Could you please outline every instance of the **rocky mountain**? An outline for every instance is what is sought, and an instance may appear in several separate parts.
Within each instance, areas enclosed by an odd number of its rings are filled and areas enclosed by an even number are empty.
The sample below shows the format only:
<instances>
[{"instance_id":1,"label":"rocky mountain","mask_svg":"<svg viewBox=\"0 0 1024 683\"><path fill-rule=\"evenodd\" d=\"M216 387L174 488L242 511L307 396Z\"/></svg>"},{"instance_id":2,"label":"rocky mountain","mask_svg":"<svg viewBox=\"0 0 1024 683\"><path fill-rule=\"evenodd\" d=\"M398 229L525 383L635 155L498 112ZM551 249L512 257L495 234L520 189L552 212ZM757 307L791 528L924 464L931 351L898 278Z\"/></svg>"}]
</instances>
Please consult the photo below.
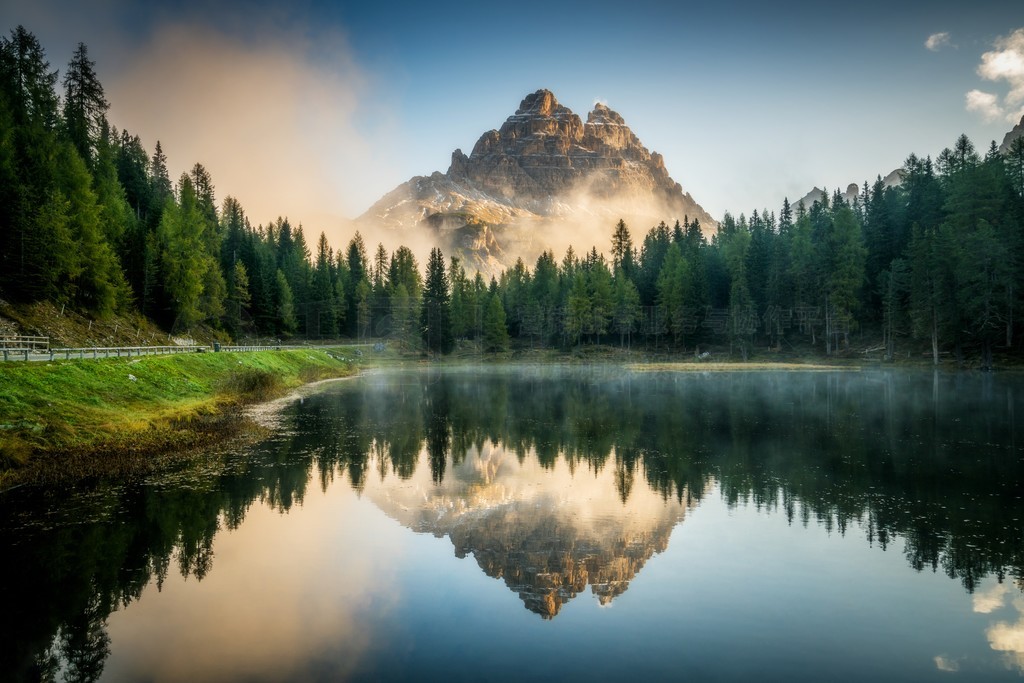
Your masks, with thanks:
<instances>
[{"instance_id":1,"label":"rocky mountain","mask_svg":"<svg viewBox=\"0 0 1024 683\"><path fill-rule=\"evenodd\" d=\"M529 261L548 247L560 251L572 243L578 251L607 243L614 224L623 217L639 236L660 221L698 219L707 232L718 224L668 173L661 155L648 151L618 113L601 104L595 105L585 121L558 101L550 91L541 89L527 96L499 129L483 133L468 156L456 149L447 172L415 177L381 198L356 223L400 231L430 231L434 242L460 253L469 265L488 272L504 268L520 256Z\"/></svg>"},{"instance_id":2,"label":"rocky mountain","mask_svg":"<svg viewBox=\"0 0 1024 683\"><path fill-rule=\"evenodd\" d=\"M807 209L816 201L820 201L824 198L825 191L815 186L811 191L801 198L790 203L794 208L802 201ZM902 169L895 169L881 179L885 187L892 187L900 185L902 181ZM858 197L860 193L860 186L855 183L850 183L842 194L845 201L852 203L854 199ZM829 199L833 194L829 191Z\"/></svg>"},{"instance_id":3,"label":"rocky mountain","mask_svg":"<svg viewBox=\"0 0 1024 683\"><path fill-rule=\"evenodd\" d=\"M1024 117L1023 115L1019 123L1005 135L1002 143L999 149L1000 152L1004 153L1008 151L1012 142L1016 139L1024 136Z\"/></svg>"}]
</instances>

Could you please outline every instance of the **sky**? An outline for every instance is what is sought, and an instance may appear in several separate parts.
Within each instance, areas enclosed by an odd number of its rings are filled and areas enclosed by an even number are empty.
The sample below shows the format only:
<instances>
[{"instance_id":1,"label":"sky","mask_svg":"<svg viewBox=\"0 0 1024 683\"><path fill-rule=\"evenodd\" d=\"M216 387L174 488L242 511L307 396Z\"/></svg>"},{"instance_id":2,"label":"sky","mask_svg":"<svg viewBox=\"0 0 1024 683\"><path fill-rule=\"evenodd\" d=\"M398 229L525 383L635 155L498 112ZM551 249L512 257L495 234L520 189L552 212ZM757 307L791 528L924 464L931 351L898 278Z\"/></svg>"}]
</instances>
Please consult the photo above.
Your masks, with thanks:
<instances>
[{"instance_id":1,"label":"sky","mask_svg":"<svg viewBox=\"0 0 1024 683\"><path fill-rule=\"evenodd\" d=\"M348 220L361 214L381 196L413 176L447 170L454 148L469 152L482 132L499 127L527 94L544 87L583 118L597 100L618 111L648 149L662 153L670 175L714 216L778 209L784 196L796 200L815 186L831 189L887 175L912 153L934 156L965 132L981 151L1002 138L1024 114L1024 2L1007 0L828 3L803 1L690 3L684 2L464 2L456 1L262 2L179 0L160 2L36 0L32 3L1 0L0 31L23 25L37 36L61 76L77 42L85 42L110 102L110 122L139 136L149 152L159 139L174 176L201 162L212 174L218 198L236 196L255 225L284 215L316 235L323 229L336 246L350 238Z\"/></svg>"}]
</instances>

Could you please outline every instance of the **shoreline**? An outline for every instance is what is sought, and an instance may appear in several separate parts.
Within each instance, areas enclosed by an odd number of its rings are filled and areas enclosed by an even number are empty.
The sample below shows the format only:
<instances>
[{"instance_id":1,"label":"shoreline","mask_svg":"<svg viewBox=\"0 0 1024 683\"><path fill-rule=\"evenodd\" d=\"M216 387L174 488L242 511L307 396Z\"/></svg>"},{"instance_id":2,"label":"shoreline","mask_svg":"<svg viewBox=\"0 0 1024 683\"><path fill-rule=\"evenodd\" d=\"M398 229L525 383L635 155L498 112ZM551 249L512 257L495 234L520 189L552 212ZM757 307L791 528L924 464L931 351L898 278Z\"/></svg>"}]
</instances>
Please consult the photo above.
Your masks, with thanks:
<instances>
[{"instance_id":1,"label":"shoreline","mask_svg":"<svg viewBox=\"0 0 1024 683\"><path fill-rule=\"evenodd\" d=\"M323 350L254 352L249 354L201 354L147 358L130 363L120 359L0 367L0 494L25 484L57 485L99 477L133 477L164 468L224 441L264 437L269 430L247 415L253 407L298 397L305 388L358 374L356 365Z\"/></svg>"}]
</instances>

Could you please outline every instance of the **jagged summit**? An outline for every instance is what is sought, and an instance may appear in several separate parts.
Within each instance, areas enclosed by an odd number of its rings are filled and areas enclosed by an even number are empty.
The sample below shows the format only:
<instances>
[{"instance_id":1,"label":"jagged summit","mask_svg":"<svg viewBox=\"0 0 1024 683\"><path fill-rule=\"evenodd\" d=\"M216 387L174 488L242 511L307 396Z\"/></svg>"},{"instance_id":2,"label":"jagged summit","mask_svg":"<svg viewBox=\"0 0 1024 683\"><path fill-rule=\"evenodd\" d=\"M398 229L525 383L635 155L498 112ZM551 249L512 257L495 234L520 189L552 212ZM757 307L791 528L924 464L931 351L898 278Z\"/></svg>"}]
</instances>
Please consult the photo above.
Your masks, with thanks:
<instances>
[{"instance_id":1,"label":"jagged summit","mask_svg":"<svg viewBox=\"0 0 1024 683\"><path fill-rule=\"evenodd\" d=\"M526 96L499 128L482 133L468 157L460 148L453 151L448 172L413 178L374 204L359 221L400 229L431 227L472 265L485 270L496 270L519 256L531 258L546 248L564 248L574 236L577 249L605 243L616 220L623 217L641 233L661 220L698 219L707 230L718 224L667 173L663 158L645 147L617 112L598 102L584 121L544 88ZM585 221L594 235L580 235L575 226Z\"/></svg>"}]
</instances>

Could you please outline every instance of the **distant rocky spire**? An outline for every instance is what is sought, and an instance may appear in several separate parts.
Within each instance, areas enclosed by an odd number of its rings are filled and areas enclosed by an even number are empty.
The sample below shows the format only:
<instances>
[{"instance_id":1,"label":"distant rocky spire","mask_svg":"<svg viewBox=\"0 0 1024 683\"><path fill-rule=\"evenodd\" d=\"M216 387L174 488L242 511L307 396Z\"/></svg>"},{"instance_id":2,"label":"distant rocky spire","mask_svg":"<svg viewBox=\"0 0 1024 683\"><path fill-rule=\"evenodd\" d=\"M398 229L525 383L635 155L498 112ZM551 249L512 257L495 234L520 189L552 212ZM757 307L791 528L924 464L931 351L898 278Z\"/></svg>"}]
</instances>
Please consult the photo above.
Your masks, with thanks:
<instances>
[{"instance_id":1,"label":"distant rocky spire","mask_svg":"<svg viewBox=\"0 0 1024 683\"><path fill-rule=\"evenodd\" d=\"M1020 122L1015 126L1005 135L999 150L1002 154L1008 151L1012 142L1018 138L1024 136L1024 116L1022 116Z\"/></svg>"}]
</instances>

